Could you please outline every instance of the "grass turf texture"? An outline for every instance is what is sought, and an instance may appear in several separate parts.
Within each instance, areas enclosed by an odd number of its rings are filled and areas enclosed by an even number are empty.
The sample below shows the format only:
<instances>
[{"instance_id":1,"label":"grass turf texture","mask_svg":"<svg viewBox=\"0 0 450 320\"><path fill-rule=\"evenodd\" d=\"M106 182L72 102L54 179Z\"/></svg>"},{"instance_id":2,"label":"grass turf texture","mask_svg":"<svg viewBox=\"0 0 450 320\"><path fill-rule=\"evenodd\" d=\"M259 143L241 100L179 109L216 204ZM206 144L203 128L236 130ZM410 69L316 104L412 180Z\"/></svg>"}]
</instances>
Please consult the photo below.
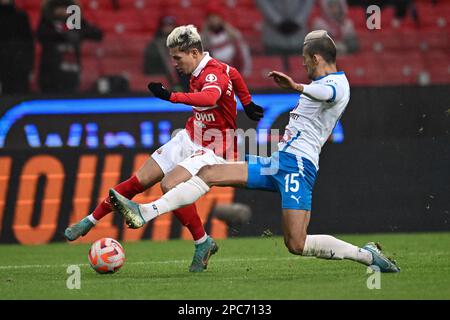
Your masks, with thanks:
<instances>
[{"instance_id":1,"label":"grass turf texture","mask_svg":"<svg viewBox=\"0 0 450 320\"><path fill-rule=\"evenodd\" d=\"M401 269L400 274L381 274L381 289L368 290L366 283L369 276L364 265L346 260L329 261L315 258L298 257L288 253L281 237L257 238L237 238L218 240L219 252L211 258L208 270L199 274L188 273L194 246L190 241L173 240L166 242L145 241L122 244L125 250L127 259L121 270L115 274L99 275L88 264L87 256L89 245L60 243L38 246L0 245L0 299L296 299L450 299L450 233L418 233L409 234L344 235L337 237L360 246L369 241L380 241L385 252L396 259ZM81 290L70 290L65 286L68 275L66 269L69 264L79 264L81 271Z\"/></svg>"}]
</instances>

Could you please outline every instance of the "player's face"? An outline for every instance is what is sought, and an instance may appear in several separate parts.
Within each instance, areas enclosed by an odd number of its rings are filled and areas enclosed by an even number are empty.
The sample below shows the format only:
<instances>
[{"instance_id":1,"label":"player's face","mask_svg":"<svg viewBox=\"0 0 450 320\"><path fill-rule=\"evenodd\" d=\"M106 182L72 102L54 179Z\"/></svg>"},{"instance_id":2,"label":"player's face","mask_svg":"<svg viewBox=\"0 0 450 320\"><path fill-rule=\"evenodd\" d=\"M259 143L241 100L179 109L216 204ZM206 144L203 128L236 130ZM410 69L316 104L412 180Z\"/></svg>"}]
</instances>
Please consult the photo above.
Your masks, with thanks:
<instances>
[{"instance_id":1,"label":"player's face","mask_svg":"<svg viewBox=\"0 0 450 320\"><path fill-rule=\"evenodd\" d=\"M190 74L195 70L196 66L196 50L192 50L188 52L185 52L181 51L177 48L169 48L169 53L172 58L175 68L179 71L185 74Z\"/></svg>"},{"instance_id":2,"label":"player's face","mask_svg":"<svg viewBox=\"0 0 450 320\"><path fill-rule=\"evenodd\" d=\"M308 77L311 80L315 78L315 73L317 66L317 59L314 59L314 56L310 56L306 49L304 48L307 46L304 46L303 51L303 60L304 60L303 64L307 71Z\"/></svg>"}]
</instances>

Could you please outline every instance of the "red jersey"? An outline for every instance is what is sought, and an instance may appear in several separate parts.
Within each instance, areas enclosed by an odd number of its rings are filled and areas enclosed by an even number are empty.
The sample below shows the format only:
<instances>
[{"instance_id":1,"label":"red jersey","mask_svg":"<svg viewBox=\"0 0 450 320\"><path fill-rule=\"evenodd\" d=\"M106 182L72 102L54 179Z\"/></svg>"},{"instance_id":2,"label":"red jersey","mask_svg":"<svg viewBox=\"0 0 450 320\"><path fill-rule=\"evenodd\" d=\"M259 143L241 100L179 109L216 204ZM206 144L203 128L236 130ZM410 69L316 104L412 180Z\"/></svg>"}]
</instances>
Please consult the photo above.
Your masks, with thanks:
<instances>
[{"instance_id":1,"label":"red jersey","mask_svg":"<svg viewBox=\"0 0 450 320\"><path fill-rule=\"evenodd\" d=\"M170 102L190 104L193 108L193 115L187 121L185 128L192 140L195 143L214 150L216 154L226 159L237 159L237 140L235 136L236 122L236 116L237 114L234 87L235 85L241 101L244 105L251 101L251 97L246 86L237 70L212 58L207 53L192 74L190 81L190 93L172 93Z\"/></svg>"}]
</instances>

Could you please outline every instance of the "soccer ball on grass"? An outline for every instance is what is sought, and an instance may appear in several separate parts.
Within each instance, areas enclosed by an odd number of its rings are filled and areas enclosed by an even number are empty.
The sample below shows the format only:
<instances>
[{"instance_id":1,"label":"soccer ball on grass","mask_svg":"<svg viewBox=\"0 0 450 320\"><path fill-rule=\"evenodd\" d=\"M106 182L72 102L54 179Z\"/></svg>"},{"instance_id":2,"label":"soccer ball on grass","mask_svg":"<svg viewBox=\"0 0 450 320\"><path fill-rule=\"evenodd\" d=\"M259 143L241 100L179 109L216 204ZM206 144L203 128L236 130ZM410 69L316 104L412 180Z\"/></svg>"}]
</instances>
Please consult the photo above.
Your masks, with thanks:
<instances>
[{"instance_id":1,"label":"soccer ball on grass","mask_svg":"<svg viewBox=\"0 0 450 320\"><path fill-rule=\"evenodd\" d=\"M125 253L123 248L119 242L111 238L101 238L93 243L89 251L88 255L88 259L93 269L97 272L101 274L110 273L114 273L118 271L123 265L125 261Z\"/></svg>"}]
</instances>

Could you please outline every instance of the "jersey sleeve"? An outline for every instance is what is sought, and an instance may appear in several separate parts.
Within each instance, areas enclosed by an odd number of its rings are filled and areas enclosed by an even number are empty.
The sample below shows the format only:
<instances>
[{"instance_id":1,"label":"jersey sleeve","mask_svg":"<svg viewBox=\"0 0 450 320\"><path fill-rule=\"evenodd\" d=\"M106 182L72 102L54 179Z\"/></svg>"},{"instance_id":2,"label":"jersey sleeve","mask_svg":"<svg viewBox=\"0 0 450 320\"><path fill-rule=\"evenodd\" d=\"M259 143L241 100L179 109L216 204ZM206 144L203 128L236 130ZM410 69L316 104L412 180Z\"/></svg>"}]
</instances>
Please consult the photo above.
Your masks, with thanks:
<instances>
[{"instance_id":1,"label":"jersey sleeve","mask_svg":"<svg viewBox=\"0 0 450 320\"><path fill-rule=\"evenodd\" d=\"M333 81L322 84L315 83L308 85L303 85L303 93L308 96L316 100L323 101L329 103L333 103L340 100L344 94L343 90L339 87L337 83Z\"/></svg>"},{"instance_id":2,"label":"jersey sleeve","mask_svg":"<svg viewBox=\"0 0 450 320\"><path fill-rule=\"evenodd\" d=\"M229 66L229 75L233 85L234 90L239 99L243 106L247 105L251 102L252 98L249 91L247 86L238 70L233 67Z\"/></svg>"},{"instance_id":3,"label":"jersey sleeve","mask_svg":"<svg viewBox=\"0 0 450 320\"><path fill-rule=\"evenodd\" d=\"M213 87L207 88L204 87L201 92L192 93L188 93L174 92L171 94L170 101L174 103L182 103L195 106L202 107L214 106L219 99L221 95L217 89Z\"/></svg>"},{"instance_id":4,"label":"jersey sleeve","mask_svg":"<svg viewBox=\"0 0 450 320\"><path fill-rule=\"evenodd\" d=\"M202 75L202 83L203 83L202 87L200 91L208 90L212 89L216 90L220 93L219 97L220 96L227 91L228 85L230 79L228 75L221 70L219 69L213 68L215 69L211 68L209 70L205 70L204 75Z\"/></svg>"}]
</instances>

